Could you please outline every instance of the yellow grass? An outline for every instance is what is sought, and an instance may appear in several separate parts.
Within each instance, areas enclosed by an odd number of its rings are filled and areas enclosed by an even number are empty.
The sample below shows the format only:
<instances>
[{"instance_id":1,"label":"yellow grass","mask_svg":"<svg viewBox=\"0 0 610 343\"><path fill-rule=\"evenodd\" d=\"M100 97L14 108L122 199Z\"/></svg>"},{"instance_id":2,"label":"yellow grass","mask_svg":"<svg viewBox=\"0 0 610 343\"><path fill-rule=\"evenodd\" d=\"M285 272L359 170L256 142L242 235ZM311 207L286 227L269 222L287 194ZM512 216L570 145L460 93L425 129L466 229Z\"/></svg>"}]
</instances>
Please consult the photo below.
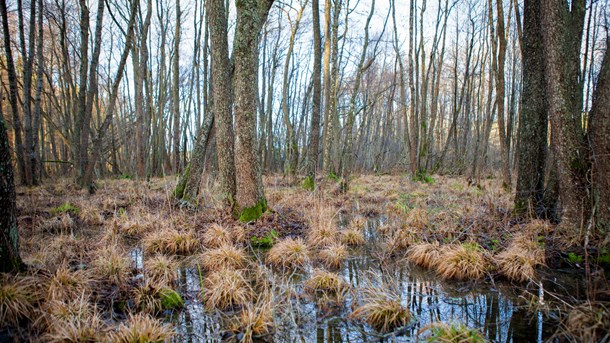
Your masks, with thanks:
<instances>
[{"instance_id":1,"label":"yellow grass","mask_svg":"<svg viewBox=\"0 0 610 343\"><path fill-rule=\"evenodd\" d=\"M301 238L287 238L280 241L271 248L267 255L267 261L277 267L281 267L291 269L304 268L309 261L309 250Z\"/></svg>"}]
</instances>

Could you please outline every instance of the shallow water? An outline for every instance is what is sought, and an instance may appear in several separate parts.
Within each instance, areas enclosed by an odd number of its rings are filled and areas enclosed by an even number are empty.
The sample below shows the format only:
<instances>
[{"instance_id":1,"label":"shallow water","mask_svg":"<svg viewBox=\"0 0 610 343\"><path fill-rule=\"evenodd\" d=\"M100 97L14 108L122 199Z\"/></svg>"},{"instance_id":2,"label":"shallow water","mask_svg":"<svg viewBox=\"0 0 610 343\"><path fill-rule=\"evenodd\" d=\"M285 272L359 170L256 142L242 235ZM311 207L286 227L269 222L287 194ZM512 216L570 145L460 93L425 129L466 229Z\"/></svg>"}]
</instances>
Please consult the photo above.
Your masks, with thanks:
<instances>
[{"instance_id":1,"label":"shallow water","mask_svg":"<svg viewBox=\"0 0 610 343\"><path fill-rule=\"evenodd\" d=\"M349 319L349 309L352 303L353 292L345 298L345 305L340 309L319 309L310 298L300 297L285 305L292 307L285 311L292 314L276 318L276 333L267 341L284 342L369 342L373 341L396 342L415 342L420 330L433 322L460 323L480 330L491 342L542 342L547 340L556 329L557 323L553 315L544 315L539 311L529 311L525 300L520 296L524 287L497 280L493 285L487 282L446 282L441 280L431 271L426 271L405 261L384 265L375 256L379 248L376 229L383 221L382 217L368 220L366 231L367 245L353 250L338 273L355 289L368 285L381 285L383 279L401 295L401 302L410 309L413 318L408 326L388 335L381 335L365 325ZM200 274L196 268L182 268L180 272L180 290L186 300L185 309L167 316L175 324L178 335L177 341L190 342L220 342L224 336L220 325L221 315L207 312L200 300ZM288 286L300 292L305 275L295 275L289 280L275 273L272 282L277 287ZM136 253L133 258L141 264L141 256ZM259 251L254 253L261 259L264 252ZM572 276L569 281L577 283Z\"/></svg>"}]
</instances>

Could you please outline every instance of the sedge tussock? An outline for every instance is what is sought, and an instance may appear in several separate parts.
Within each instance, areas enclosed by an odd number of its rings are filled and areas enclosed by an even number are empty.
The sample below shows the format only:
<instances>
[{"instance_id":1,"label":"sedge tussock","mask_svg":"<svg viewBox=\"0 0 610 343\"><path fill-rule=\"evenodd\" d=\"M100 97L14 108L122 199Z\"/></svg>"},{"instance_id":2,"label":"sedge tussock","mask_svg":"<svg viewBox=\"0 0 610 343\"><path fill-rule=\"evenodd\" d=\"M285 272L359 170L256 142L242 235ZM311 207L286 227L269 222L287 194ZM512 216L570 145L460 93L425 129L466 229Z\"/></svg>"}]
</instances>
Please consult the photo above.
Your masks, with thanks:
<instances>
[{"instance_id":1,"label":"sedge tussock","mask_svg":"<svg viewBox=\"0 0 610 343\"><path fill-rule=\"evenodd\" d=\"M358 246L364 244L365 242L364 234L359 230L355 229L348 229L341 232L341 242L350 246Z\"/></svg>"},{"instance_id":2,"label":"sedge tussock","mask_svg":"<svg viewBox=\"0 0 610 343\"><path fill-rule=\"evenodd\" d=\"M17 327L20 321L24 319L30 318L36 306L40 299L35 279L28 277L21 277L11 276L3 273L0 277L0 328L7 324Z\"/></svg>"},{"instance_id":3,"label":"sedge tussock","mask_svg":"<svg viewBox=\"0 0 610 343\"><path fill-rule=\"evenodd\" d=\"M217 248L221 246L231 244L232 242L232 236L231 232L228 228L216 223L212 223L207 229L204 233L202 237L203 245L208 248Z\"/></svg>"},{"instance_id":4,"label":"sedge tussock","mask_svg":"<svg viewBox=\"0 0 610 343\"><path fill-rule=\"evenodd\" d=\"M240 270L226 269L211 272L204 281L203 295L207 309L225 309L246 304L253 296L253 291Z\"/></svg>"},{"instance_id":5,"label":"sedge tussock","mask_svg":"<svg viewBox=\"0 0 610 343\"><path fill-rule=\"evenodd\" d=\"M232 326L231 330L234 332L238 332L243 334L242 342L253 342L254 336L266 335L272 332L273 324L274 324L273 317L272 305L270 301L265 301L254 304L256 305L250 304L246 305L242 310Z\"/></svg>"},{"instance_id":6,"label":"sedge tussock","mask_svg":"<svg viewBox=\"0 0 610 343\"><path fill-rule=\"evenodd\" d=\"M348 228L359 231L364 230L364 229L366 226L366 218L359 216L355 217L350 221Z\"/></svg>"},{"instance_id":7,"label":"sedge tussock","mask_svg":"<svg viewBox=\"0 0 610 343\"><path fill-rule=\"evenodd\" d=\"M439 322L430 324L420 330L418 336L422 334L426 342L443 343L484 343L489 341L478 330L470 328L462 324L448 324Z\"/></svg>"},{"instance_id":8,"label":"sedge tussock","mask_svg":"<svg viewBox=\"0 0 610 343\"><path fill-rule=\"evenodd\" d=\"M437 271L439 275L445 279L455 279L459 280L474 279L480 279L484 277L489 268L489 264L486 257L481 251L479 246L475 243L465 243L463 244L448 246L442 250L441 259L437 266Z\"/></svg>"},{"instance_id":9,"label":"sedge tussock","mask_svg":"<svg viewBox=\"0 0 610 343\"><path fill-rule=\"evenodd\" d=\"M567 316L562 322L560 327L554 335L554 336L567 341L592 342L604 342L608 340L610 329L610 309L607 303L597 302L586 302L576 306L570 310Z\"/></svg>"},{"instance_id":10,"label":"sedge tussock","mask_svg":"<svg viewBox=\"0 0 610 343\"><path fill-rule=\"evenodd\" d=\"M407 255L407 259L411 262L425 268L435 268L441 261L441 246L437 241L432 243L421 243L413 245L408 249Z\"/></svg>"},{"instance_id":11,"label":"sedge tussock","mask_svg":"<svg viewBox=\"0 0 610 343\"><path fill-rule=\"evenodd\" d=\"M165 255L156 255L149 258L144 261L144 274L149 278L155 283L159 283L171 285L176 281L177 277L176 268L177 268L176 263L173 258Z\"/></svg>"},{"instance_id":12,"label":"sedge tussock","mask_svg":"<svg viewBox=\"0 0 610 343\"><path fill-rule=\"evenodd\" d=\"M362 292L362 304L355 309L351 314L351 318L364 321L376 330L380 332L389 332L397 328L405 326L409 321L411 317L409 309L401 304L400 296L394 292L388 289L370 288L365 288Z\"/></svg>"},{"instance_id":13,"label":"sedge tussock","mask_svg":"<svg viewBox=\"0 0 610 343\"><path fill-rule=\"evenodd\" d=\"M545 264L545 252L543 246L528 234L516 236L507 249L498 254L495 258L500 273L509 279L514 281L521 282L532 280L535 276L535 268Z\"/></svg>"},{"instance_id":14,"label":"sedge tussock","mask_svg":"<svg viewBox=\"0 0 610 343\"><path fill-rule=\"evenodd\" d=\"M59 216L54 217L41 221L38 227L43 232L56 234L54 233L66 233L70 231L75 225L73 220L69 213L64 213Z\"/></svg>"},{"instance_id":15,"label":"sedge tussock","mask_svg":"<svg viewBox=\"0 0 610 343\"><path fill-rule=\"evenodd\" d=\"M139 310L145 313L154 314L161 312L164 308L164 297L177 293L172 290L165 284L159 281L146 280L131 291L135 307Z\"/></svg>"},{"instance_id":16,"label":"sedge tussock","mask_svg":"<svg viewBox=\"0 0 610 343\"><path fill-rule=\"evenodd\" d=\"M303 283L304 289L307 293L320 296L325 294L336 295L342 294L349 289L349 285L338 275L334 273L316 268L313 272L310 278Z\"/></svg>"},{"instance_id":17,"label":"sedge tussock","mask_svg":"<svg viewBox=\"0 0 610 343\"><path fill-rule=\"evenodd\" d=\"M292 269L304 268L307 264L309 260L309 250L301 238L286 238L274 245L267 254L267 261L277 267Z\"/></svg>"},{"instance_id":18,"label":"sedge tussock","mask_svg":"<svg viewBox=\"0 0 610 343\"><path fill-rule=\"evenodd\" d=\"M76 298L84 292L86 293L90 291L90 287L93 280L87 271L79 269L77 270L71 270L67 265L63 265L58 268L54 274L50 275L46 281L47 287L47 297L51 300L60 300Z\"/></svg>"},{"instance_id":19,"label":"sedge tussock","mask_svg":"<svg viewBox=\"0 0 610 343\"><path fill-rule=\"evenodd\" d=\"M132 263L130 258L117 246L109 246L102 249L96 253L96 257L93 261L93 267L94 275L114 285L121 285L127 282L130 276L132 268Z\"/></svg>"},{"instance_id":20,"label":"sedge tussock","mask_svg":"<svg viewBox=\"0 0 610 343\"><path fill-rule=\"evenodd\" d=\"M201 254L200 260L203 268L209 271L216 271L226 269L240 269L246 266L247 260L246 252L242 249L229 244L225 244L217 248L208 250Z\"/></svg>"},{"instance_id":21,"label":"sedge tussock","mask_svg":"<svg viewBox=\"0 0 610 343\"><path fill-rule=\"evenodd\" d=\"M110 343L160 343L170 341L175 333L171 326L147 314L136 314L134 315L130 315L127 323L122 323L116 332L111 335L108 341Z\"/></svg>"},{"instance_id":22,"label":"sedge tussock","mask_svg":"<svg viewBox=\"0 0 610 343\"><path fill-rule=\"evenodd\" d=\"M152 233L146 236L143 240L144 249L147 253L154 254L183 255L190 255L196 252L199 247L199 242L193 233L190 231L181 232L175 229L164 229Z\"/></svg>"},{"instance_id":23,"label":"sedge tussock","mask_svg":"<svg viewBox=\"0 0 610 343\"><path fill-rule=\"evenodd\" d=\"M333 269L339 268L342 264L344 260L348 257L348 251L345 245L334 243L319 251L318 255L318 259L327 267Z\"/></svg>"},{"instance_id":24,"label":"sedge tussock","mask_svg":"<svg viewBox=\"0 0 610 343\"><path fill-rule=\"evenodd\" d=\"M78 204L79 211L78 216L83 222L89 225L94 225L96 226L104 224L104 219L99 211L98 206L89 202L85 202Z\"/></svg>"},{"instance_id":25,"label":"sedge tussock","mask_svg":"<svg viewBox=\"0 0 610 343\"><path fill-rule=\"evenodd\" d=\"M325 247L337 242L338 238L338 230L334 224L334 220L330 220L321 224L316 224L311 226L307 236L307 241L309 245L314 247L321 248Z\"/></svg>"},{"instance_id":26,"label":"sedge tussock","mask_svg":"<svg viewBox=\"0 0 610 343\"><path fill-rule=\"evenodd\" d=\"M407 217L407 224L411 229L420 230L420 231L430 226L429 216L427 210L420 208L414 208L408 212Z\"/></svg>"},{"instance_id":27,"label":"sedge tussock","mask_svg":"<svg viewBox=\"0 0 610 343\"><path fill-rule=\"evenodd\" d=\"M51 330L45 336L45 341L52 342L75 342L101 342L105 336L106 328L104 325L100 314L94 309L92 313L82 317L77 317L75 316L65 320L58 319L53 321L50 326Z\"/></svg>"}]
</instances>

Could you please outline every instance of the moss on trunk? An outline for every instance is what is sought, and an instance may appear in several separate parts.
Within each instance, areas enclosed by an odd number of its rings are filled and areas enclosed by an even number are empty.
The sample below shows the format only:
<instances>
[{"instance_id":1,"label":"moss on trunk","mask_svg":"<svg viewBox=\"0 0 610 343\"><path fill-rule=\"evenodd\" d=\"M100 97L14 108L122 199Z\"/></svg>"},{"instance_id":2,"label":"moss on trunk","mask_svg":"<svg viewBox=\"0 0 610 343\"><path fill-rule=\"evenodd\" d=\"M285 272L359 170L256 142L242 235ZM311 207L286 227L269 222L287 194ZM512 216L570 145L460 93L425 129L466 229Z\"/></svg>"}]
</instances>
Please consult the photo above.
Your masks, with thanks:
<instances>
[{"instance_id":1,"label":"moss on trunk","mask_svg":"<svg viewBox=\"0 0 610 343\"><path fill-rule=\"evenodd\" d=\"M267 209L268 209L267 204L265 199L260 199L254 206L246 208L242 208L239 212L239 220L242 222L250 222L258 220Z\"/></svg>"}]
</instances>

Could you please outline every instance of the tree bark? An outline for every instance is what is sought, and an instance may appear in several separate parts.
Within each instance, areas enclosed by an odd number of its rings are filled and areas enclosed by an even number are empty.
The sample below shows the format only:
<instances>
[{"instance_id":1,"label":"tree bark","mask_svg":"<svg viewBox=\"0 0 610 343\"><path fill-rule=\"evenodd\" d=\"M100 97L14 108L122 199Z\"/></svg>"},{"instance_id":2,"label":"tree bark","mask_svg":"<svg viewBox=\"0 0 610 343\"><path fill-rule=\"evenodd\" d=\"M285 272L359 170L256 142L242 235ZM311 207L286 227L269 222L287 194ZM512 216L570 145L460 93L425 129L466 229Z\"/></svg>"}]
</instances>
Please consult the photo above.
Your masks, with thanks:
<instances>
[{"instance_id":1,"label":"tree bark","mask_svg":"<svg viewBox=\"0 0 610 343\"><path fill-rule=\"evenodd\" d=\"M548 121L547 117L543 47L541 25L540 0L526 0L524 4L524 23L523 28L524 32L522 57L523 69L523 85L518 134L520 143L518 153L518 173L515 200L515 211L520 214L530 213L538 216L544 213L543 197L544 193L546 161L547 157L547 141Z\"/></svg>"},{"instance_id":2,"label":"tree bark","mask_svg":"<svg viewBox=\"0 0 610 343\"><path fill-rule=\"evenodd\" d=\"M320 126L321 98L321 61L322 57L321 48L321 39L319 11L319 0L313 0L312 4L313 18L313 36L314 54L313 77L312 109L309 142L309 160L307 174L310 184L312 191L315 187L315 178L318 161L319 146Z\"/></svg>"},{"instance_id":3,"label":"tree bark","mask_svg":"<svg viewBox=\"0 0 610 343\"><path fill-rule=\"evenodd\" d=\"M610 39L606 39L606 49L598 78L589 119L589 140L591 145L592 159L592 173L591 177L592 181L593 204L595 207L596 221L596 225L600 233L607 234L610 230L610 163L607 162L610 157L610 54L608 50L610 46Z\"/></svg>"},{"instance_id":4,"label":"tree bark","mask_svg":"<svg viewBox=\"0 0 610 343\"><path fill-rule=\"evenodd\" d=\"M178 173L181 167L180 162L180 99L179 78L180 74L179 67L180 52L179 54L180 44L181 25L180 24L181 18L180 0L176 0L176 19L174 41L174 54L172 68L173 77L172 84L172 99L173 121L173 164L174 172Z\"/></svg>"},{"instance_id":5,"label":"tree bark","mask_svg":"<svg viewBox=\"0 0 610 343\"><path fill-rule=\"evenodd\" d=\"M578 76L573 74L580 69L579 64L574 67L574 50L580 51L580 44L573 46L581 40L574 37L582 33L574 22L578 18L578 13L568 11L568 4L562 0L543 0L541 8L542 35L544 43L544 51L546 82L549 116L551 127L551 135L554 136L552 148L556 158L562 212L560 216L561 220L561 227L566 233L577 234L584 225L590 208L586 195L588 162L586 158L588 154L582 134L582 115L580 106L576 105L578 95L574 95L578 82ZM572 9L577 9L584 4L579 0L572 4Z\"/></svg>"},{"instance_id":6,"label":"tree bark","mask_svg":"<svg viewBox=\"0 0 610 343\"><path fill-rule=\"evenodd\" d=\"M236 198L237 208L240 220L246 222L256 220L266 211L267 206L263 190L259 163L256 157L256 118L258 98L257 94L258 86L257 78L258 74L258 43L261 30L274 0L241 0L236 2L237 16L237 21L234 44L234 52L235 70L234 75L236 135L235 140Z\"/></svg>"},{"instance_id":7,"label":"tree bark","mask_svg":"<svg viewBox=\"0 0 610 343\"><path fill-rule=\"evenodd\" d=\"M231 110L231 101L232 87L227 35L228 27L224 0L210 0L206 2L211 44L210 48L211 54L211 74L212 104L211 109L215 117L214 123L217 136L216 150L218 158L219 178L221 191L227 207L231 208L234 204L236 191L235 178L233 121Z\"/></svg>"}]
</instances>

